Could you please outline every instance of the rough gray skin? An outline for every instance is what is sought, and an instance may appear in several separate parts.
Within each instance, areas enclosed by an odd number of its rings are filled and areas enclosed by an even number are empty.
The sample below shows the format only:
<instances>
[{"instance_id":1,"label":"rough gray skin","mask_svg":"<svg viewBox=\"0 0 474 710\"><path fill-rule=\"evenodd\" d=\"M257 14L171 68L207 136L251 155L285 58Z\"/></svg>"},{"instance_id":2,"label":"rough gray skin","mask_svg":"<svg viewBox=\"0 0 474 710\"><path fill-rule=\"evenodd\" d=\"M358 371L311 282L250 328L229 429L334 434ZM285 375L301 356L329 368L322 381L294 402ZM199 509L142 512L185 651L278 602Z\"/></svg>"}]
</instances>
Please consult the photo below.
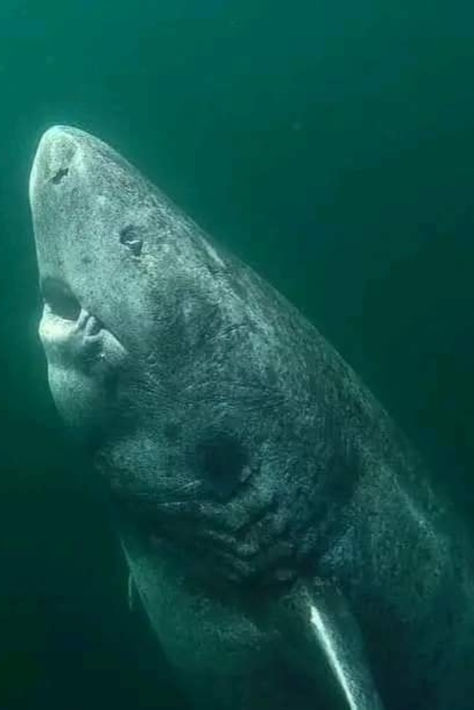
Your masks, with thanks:
<instances>
[{"instance_id":1,"label":"rough gray skin","mask_svg":"<svg viewBox=\"0 0 474 710\"><path fill-rule=\"evenodd\" d=\"M337 353L289 303L245 265L212 246L200 229L108 146L78 129L54 127L43 136L32 169L30 192L44 309L39 332L47 355L50 386L60 413L80 436L108 484L116 512L118 530L138 592L163 647L197 708L232 710L343 708L374 710L381 707L376 687L386 710L472 710L473 578L463 534L433 498L421 466L384 412Z\"/></svg>"}]
</instances>

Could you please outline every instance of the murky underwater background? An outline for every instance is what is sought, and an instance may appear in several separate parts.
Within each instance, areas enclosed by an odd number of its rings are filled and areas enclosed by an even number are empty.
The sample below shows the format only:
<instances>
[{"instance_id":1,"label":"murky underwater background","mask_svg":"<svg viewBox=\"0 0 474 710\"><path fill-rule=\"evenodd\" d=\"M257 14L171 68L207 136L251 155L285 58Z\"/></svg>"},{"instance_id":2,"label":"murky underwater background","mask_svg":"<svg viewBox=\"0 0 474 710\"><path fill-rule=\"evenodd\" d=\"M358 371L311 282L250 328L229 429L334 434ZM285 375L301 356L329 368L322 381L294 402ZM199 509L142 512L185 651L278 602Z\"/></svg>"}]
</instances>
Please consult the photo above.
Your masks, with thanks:
<instances>
[{"instance_id":1,"label":"murky underwater background","mask_svg":"<svg viewBox=\"0 0 474 710\"><path fill-rule=\"evenodd\" d=\"M142 617L127 611L125 567L93 482L64 438L47 390L44 361L35 333L39 304L27 195L28 170L40 132L58 121L80 126L108 141L146 173L219 240L257 268L313 320L368 383L426 457L440 486L468 518L474 515L473 235L474 133L474 4L467 0L438 2L385 0L287 2L255 0L173 0L42 2L3 0L0 6L0 409L0 710L137 710L185 707Z\"/></svg>"}]
</instances>

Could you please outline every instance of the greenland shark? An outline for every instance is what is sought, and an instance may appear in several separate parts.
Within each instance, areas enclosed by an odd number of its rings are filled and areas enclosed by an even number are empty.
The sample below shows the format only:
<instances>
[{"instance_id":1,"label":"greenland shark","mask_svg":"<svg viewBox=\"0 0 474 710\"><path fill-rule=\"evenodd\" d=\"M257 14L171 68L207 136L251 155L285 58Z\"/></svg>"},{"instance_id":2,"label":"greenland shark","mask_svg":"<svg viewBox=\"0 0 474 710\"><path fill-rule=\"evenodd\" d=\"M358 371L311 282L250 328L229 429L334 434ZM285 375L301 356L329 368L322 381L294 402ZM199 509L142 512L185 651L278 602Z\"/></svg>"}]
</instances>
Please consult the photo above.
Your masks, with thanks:
<instances>
[{"instance_id":1,"label":"greenland shark","mask_svg":"<svg viewBox=\"0 0 474 710\"><path fill-rule=\"evenodd\" d=\"M51 394L66 424L79 439L107 489L116 528L138 596L179 681L197 710L473 710L474 590L470 543L449 507L434 495L423 465L385 411L334 348L296 308L245 264L218 246L164 195L103 141L73 127L54 126L41 137L30 176L30 197L44 310L38 331L46 354Z\"/></svg>"}]
</instances>

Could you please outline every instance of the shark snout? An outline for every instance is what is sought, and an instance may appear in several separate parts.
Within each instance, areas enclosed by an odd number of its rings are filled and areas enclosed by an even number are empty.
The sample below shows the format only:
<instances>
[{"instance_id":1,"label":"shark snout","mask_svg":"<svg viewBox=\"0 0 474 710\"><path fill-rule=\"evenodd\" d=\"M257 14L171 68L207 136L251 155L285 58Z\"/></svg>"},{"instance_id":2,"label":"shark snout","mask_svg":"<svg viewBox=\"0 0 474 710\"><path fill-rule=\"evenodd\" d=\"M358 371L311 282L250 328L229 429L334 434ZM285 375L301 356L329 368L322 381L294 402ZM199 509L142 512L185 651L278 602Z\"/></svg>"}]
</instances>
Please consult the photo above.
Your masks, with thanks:
<instances>
[{"instance_id":1,"label":"shark snout","mask_svg":"<svg viewBox=\"0 0 474 710\"><path fill-rule=\"evenodd\" d=\"M58 125L50 128L43 135L38 146L30 177L30 201L34 202L39 187L49 183L54 186L59 186L69 174L80 144L80 130Z\"/></svg>"}]
</instances>

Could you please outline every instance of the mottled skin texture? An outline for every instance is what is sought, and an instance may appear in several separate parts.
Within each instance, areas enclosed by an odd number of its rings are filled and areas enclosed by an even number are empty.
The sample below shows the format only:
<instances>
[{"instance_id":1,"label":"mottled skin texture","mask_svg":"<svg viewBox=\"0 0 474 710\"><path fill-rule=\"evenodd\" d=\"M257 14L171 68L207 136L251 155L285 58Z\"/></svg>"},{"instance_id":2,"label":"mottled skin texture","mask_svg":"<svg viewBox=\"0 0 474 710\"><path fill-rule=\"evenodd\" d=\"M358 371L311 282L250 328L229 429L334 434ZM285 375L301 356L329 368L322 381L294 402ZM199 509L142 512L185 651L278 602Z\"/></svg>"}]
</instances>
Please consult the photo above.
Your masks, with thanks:
<instances>
[{"instance_id":1,"label":"mottled skin texture","mask_svg":"<svg viewBox=\"0 0 474 710\"><path fill-rule=\"evenodd\" d=\"M309 610L314 602L333 616L335 633L345 635L355 666L367 663L386 710L466 710L474 708L469 668L473 658L473 581L465 535L433 498L420 463L385 414L345 362L295 308L245 265L214 247L198 227L104 143L76 129L55 126L42 137L32 170L30 191L42 292L46 304L39 331L47 355L50 388L63 419L79 434L108 485L116 513L118 530L138 591L162 645L197 708L209 710L301 710L351 707L338 690L311 631ZM375 699L362 710L381 707ZM339 597L346 606L337 614Z\"/></svg>"}]
</instances>

